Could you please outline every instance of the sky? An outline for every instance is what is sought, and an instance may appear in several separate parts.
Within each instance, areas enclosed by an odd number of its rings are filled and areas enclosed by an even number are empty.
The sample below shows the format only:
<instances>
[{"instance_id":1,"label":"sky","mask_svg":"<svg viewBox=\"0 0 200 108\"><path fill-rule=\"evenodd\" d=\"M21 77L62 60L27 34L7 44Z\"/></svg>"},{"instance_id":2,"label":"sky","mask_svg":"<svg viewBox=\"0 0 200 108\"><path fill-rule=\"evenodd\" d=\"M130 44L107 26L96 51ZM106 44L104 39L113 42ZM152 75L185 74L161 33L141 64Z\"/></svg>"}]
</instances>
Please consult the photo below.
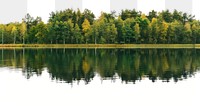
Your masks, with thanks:
<instances>
[{"instance_id":1,"label":"sky","mask_svg":"<svg viewBox=\"0 0 200 108\"><path fill-rule=\"evenodd\" d=\"M0 0L0 23L5 23L19 21L24 17L27 12L31 14L31 15L35 17L37 16L41 16L43 20L43 21L47 22L49 15L50 12L58 10L62 10L66 8L71 8L75 9L80 8L82 9L80 10L89 9L98 17L102 11L106 12L110 12L112 10L116 10L119 14L119 10L127 8L128 9L136 8L136 9L146 13L153 9L157 11L165 10L167 8L171 10L175 8L182 11L194 14L198 20L199 18L200 20L200 9L198 5L200 2L199 0L18 0L20 1L12 0Z\"/></svg>"}]
</instances>

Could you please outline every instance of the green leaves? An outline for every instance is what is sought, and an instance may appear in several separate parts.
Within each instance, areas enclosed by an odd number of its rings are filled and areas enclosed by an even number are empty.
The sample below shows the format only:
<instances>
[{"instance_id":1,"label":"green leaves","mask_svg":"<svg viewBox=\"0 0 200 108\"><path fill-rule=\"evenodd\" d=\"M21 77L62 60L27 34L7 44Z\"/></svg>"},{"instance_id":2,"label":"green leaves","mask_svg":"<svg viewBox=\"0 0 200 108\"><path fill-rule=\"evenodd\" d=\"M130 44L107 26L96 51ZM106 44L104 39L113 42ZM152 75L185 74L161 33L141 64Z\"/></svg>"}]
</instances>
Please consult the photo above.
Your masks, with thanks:
<instances>
[{"instance_id":1,"label":"green leaves","mask_svg":"<svg viewBox=\"0 0 200 108\"><path fill-rule=\"evenodd\" d=\"M121 14L117 17L114 12L108 13L102 12L99 18L95 19L94 14L90 10L86 9L82 12L78 9L77 11L70 9L66 9L66 10L54 12L51 13L49 20L47 24L44 23L40 17L33 18L29 13L25 17L21 23L11 23L3 25L2 23L0 26L1 36L0 43L26 43L30 44L34 43L57 44L78 44L82 43L107 44L119 43L132 44L139 43L143 44L150 43L160 44L171 43L200 43L200 23L198 20L194 20L192 15L189 15L186 13L179 12L176 10L173 12L166 10L159 13L153 10L147 15L143 14L139 11L134 10L122 10Z\"/></svg>"},{"instance_id":2,"label":"green leaves","mask_svg":"<svg viewBox=\"0 0 200 108\"><path fill-rule=\"evenodd\" d=\"M91 28L90 26L90 22L86 19L85 19L82 25L82 31L85 37L84 36L85 40L86 45L87 43L89 38L89 34L88 34Z\"/></svg>"},{"instance_id":3,"label":"green leaves","mask_svg":"<svg viewBox=\"0 0 200 108\"><path fill-rule=\"evenodd\" d=\"M41 22L38 24L37 25L35 28L37 32L35 35L35 36L37 39L37 43L45 43L46 38L45 40L47 32L47 25L46 25L42 22Z\"/></svg>"},{"instance_id":4,"label":"green leaves","mask_svg":"<svg viewBox=\"0 0 200 108\"><path fill-rule=\"evenodd\" d=\"M137 44L138 42L139 37L140 39L140 28L138 23L136 23L136 25L134 27L134 38L136 42Z\"/></svg>"}]
</instances>

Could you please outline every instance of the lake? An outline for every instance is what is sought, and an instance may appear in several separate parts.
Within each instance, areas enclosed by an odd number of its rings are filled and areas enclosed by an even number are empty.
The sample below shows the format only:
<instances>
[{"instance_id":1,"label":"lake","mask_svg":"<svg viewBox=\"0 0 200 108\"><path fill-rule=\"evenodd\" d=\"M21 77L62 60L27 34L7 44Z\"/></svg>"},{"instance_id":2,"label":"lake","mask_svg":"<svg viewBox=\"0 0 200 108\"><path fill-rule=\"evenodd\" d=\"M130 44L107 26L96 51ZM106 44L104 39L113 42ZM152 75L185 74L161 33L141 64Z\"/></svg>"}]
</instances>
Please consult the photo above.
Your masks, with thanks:
<instances>
[{"instance_id":1,"label":"lake","mask_svg":"<svg viewBox=\"0 0 200 108\"><path fill-rule=\"evenodd\" d=\"M162 108L176 107L189 108L199 108L200 89L199 85L200 79L199 68L200 70L200 50L196 49L60 49L0 49L0 107L3 108L64 108L76 108L85 107L90 108L119 107L130 108L134 107L141 108L147 107Z\"/></svg>"}]
</instances>

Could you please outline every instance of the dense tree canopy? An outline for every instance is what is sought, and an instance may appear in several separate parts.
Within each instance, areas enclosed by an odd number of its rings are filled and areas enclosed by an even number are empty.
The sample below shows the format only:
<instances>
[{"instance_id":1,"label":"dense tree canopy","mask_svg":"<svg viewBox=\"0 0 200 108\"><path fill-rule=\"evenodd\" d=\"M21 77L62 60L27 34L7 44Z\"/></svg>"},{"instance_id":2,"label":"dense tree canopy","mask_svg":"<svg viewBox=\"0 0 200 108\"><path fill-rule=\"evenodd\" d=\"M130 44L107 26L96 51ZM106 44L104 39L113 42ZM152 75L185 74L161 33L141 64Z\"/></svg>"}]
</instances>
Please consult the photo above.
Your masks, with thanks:
<instances>
[{"instance_id":1,"label":"dense tree canopy","mask_svg":"<svg viewBox=\"0 0 200 108\"><path fill-rule=\"evenodd\" d=\"M35 43L44 44L101 44L111 44L115 43L122 44L144 44L142 43L149 44L147 43L156 44L187 44L200 43L200 21L194 19L194 16L174 10L173 12L166 10L161 12L157 12L153 10L146 15L139 11L134 10L122 10L118 16L115 15L115 12L107 13L102 12L99 18L95 18L95 16L90 10L86 9L82 12L79 10L66 9L66 10L54 12L51 13L47 24L44 23L40 17L34 18L28 14L24 18L21 23L16 22L7 24L0 24L0 43L5 44L21 44L19 43L28 44L37 44Z\"/></svg>"}]
</instances>

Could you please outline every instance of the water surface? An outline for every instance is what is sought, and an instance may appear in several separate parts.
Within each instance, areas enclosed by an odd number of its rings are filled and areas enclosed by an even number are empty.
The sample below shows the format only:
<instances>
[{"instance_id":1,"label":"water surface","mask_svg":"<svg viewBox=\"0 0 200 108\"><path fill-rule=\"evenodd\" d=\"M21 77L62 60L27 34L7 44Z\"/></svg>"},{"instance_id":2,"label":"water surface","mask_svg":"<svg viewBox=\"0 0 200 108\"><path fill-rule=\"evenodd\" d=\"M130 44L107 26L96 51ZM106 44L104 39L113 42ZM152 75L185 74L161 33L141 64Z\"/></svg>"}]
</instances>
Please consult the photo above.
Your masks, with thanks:
<instances>
[{"instance_id":1,"label":"water surface","mask_svg":"<svg viewBox=\"0 0 200 108\"><path fill-rule=\"evenodd\" d=\"M199 72L200 64L200 50L194 49L0 49L0 86L1 84L0 97L1 107L8 108L17 107L21 108L34 107L48 107L52 108L59 107L87 107L91 108L98 107L100 108L105 107L126 107L130 108L135 107L156 107L160 108L161 104L165 108L176 106L186 108L193 107L198 108L198 102L200 95L199 81L200 76Z\"/></svg>"}]
</instances>

